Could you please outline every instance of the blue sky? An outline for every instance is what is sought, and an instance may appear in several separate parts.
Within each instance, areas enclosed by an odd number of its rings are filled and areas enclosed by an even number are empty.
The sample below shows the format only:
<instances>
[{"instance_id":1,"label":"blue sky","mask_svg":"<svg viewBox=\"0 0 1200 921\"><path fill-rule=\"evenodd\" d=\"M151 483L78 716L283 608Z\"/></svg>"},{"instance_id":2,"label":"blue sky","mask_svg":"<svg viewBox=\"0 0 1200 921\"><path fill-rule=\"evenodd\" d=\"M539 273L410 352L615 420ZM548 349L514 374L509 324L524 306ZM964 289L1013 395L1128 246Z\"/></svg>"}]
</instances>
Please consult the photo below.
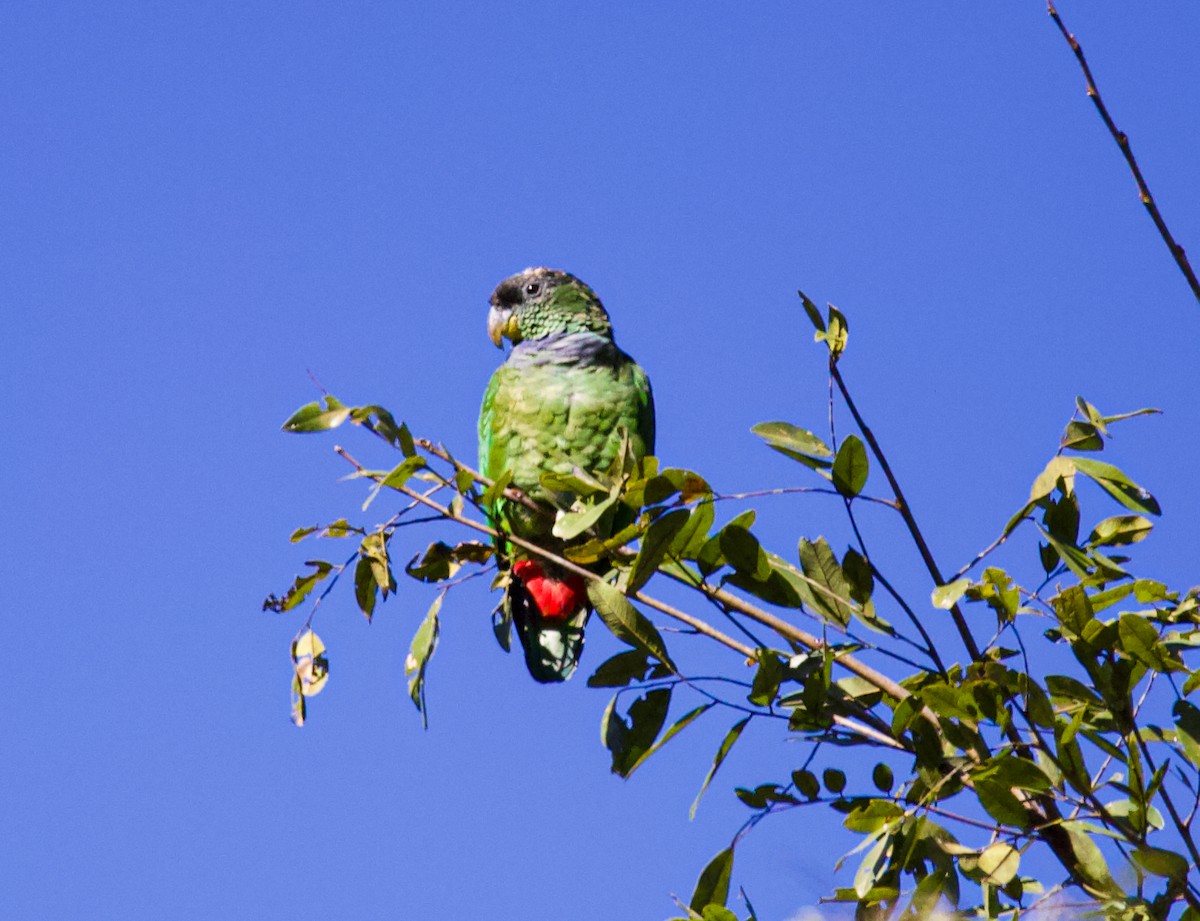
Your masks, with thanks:
<instances>
[{"instance_id":1,"label":"blue sky","mask_svg":"<svg viewBox=\"0 0 1200 921\"><path fill-rule=\"evenodd\" d=\"M262 596L285 587L307 554L286 542L291 529L353 511L362 498L326 439L282 435L281 420L316 395L307 371L349 403L382 402L418 432L471 456L479 396L500 355L485 338L486 297L499 279L532 263L568 268L597 288L613 316L619 342L649 370L657 393L660 455L731 490L806 482L747 432L755 421L783 418L819 430L825 417L823 361L793 293L798 286L848 313L852 338L843 370L894 464L945 568L954 570L997 534L1050 454L1079 392L1108 412L1155 404L1167 414L1119 429L1112 457L1158 496L1167 514L1140 556L1147 573L1179 583L1194 581L1200 496L1192 482L1200 425L1194 367L1200 311L1137 200L1131 178L1086 97L1076 65L1040 4L542 4L8 4L0 13L0 382L8 396L0 499L6 534L0 608L7 654L0 696L0 903L9 918L443 917L664 918L746 815L729 788L779 778L803 758L800 747L764 731L744 740L690 824L686 812L725 724L700 722L625 783L609 775L597 728L606 697L582 684L540 688L492 640L482 585L451 594L430 679L431 730L425 733L405 696L402 660L430 592L406 583L368 627L346 596L331 599L316 623L332 654L332 677L302 732L288 723L288 642L301 618L259 613ZM1062 4L1179 240L1200 256L1197 5ZM832 858L850 845L833 817L815 812L767 821L739 849L737 876L764 918L784 918L830 889ZM837 503L789 497L763 509L764 533L787 553L799 533L846 541ZM893 523L867 516L900 572L914 567ZM617 645L595 629L587 655L593 666ZM345 434L352 452L386 463L377 447ZM901 583L918 600L931 588L915 574Z\"/></svg>"}]
</instances>

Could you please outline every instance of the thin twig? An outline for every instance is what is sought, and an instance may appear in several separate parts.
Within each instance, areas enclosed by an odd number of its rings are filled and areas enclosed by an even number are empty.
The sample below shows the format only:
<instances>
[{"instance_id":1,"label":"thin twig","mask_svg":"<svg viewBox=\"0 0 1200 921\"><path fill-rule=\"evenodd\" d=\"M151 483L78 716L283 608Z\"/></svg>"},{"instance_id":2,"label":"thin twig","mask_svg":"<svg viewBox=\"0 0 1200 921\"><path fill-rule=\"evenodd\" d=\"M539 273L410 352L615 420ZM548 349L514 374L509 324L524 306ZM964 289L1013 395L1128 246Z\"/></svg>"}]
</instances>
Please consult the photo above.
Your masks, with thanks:
<instances>
[{"instance_id":1,"label":"thin twig","mask_svg":"<svg viewBox=\"0 0 1200 921\"><path fill-rule=\"evenodd\" d=\"M777 495L810 493L843 496L836 489L821 487L784 487L782 488L767 489L731 494L720 493L712 495L714 500L736 500L765 497ZM855 499L882 505L898 510L898 507L894 501L882 498L859 494Z\"/></svg>"},{"instance_id":2,"label":"thin twig","mask_svg":"<svg viewBox=\"0 0 1200 921\"><path fill-rule=\"evenodd\" d=\"M951 577L949 581L952 582L964 576L981 561L1005 543L1016 529L1017 525L1010 529L1006 530L995 540L991 544L981 551L968 563L964 566ZM1029 520L1029 516L1024 516L1021 521Z\"/></svg>"},{"instance_id":3,"label":"thin twig","mask_svg":"<svg viewBox=\"0 0 1200 921\"><path fill-rule=\"evenodd\" d=\"M1047 0L1047 11L1073 52L1086 79L1088 96L1092 99L1106 127L1120 149L1137 185L1140 199L1150 215L1164 242L1188 283L1195 298L1200 302L1200 283L1187 258L1184 248L1176 242L1168 228L1150 191L1132 151L1128 136L1117 127L1102 99L1080 44L1073 34L1069 32L1051 0Z\"/></svg>"},{"instance_id":4,"label":"thin twig","mask_svg":"<svg viewBox=\"0 0 1200 921\"><path fill-rule=\"evenodd\" d=\"M946 584L897 480L889 465L880 445L858 410L835 363L830 361L830 373L855 421L880 465L890 485L900 513L930 575L938 586ZM950 608L951 616L972 660L980 660L980 650L957 603Z\"/></svg>"},{"instance_id":5,"label":"thin twig","mask_svg":"<svg viewBox=\"0 0 1200 921\"><path fill-rule=\"evenodd\" d=\"M875 565L871 563L872 572L875 578L895 601L918 630L928 645L926 651L930 656L941 675L945 678L948 673L940 657L937 653L935 645L915 613L905 600L884 576Z\"/></svg>"}]
</instances>

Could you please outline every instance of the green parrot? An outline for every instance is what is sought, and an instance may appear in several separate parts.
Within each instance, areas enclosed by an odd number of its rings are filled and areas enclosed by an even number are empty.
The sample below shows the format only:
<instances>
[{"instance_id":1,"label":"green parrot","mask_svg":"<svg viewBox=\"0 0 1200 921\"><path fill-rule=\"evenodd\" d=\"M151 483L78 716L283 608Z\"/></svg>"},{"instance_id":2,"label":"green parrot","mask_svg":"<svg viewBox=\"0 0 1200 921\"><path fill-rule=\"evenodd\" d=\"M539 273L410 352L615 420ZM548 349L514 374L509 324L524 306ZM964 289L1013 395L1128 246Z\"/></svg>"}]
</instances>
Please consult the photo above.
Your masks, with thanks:
<instances>
[{"instance_id":1,"label":"green parrot","mask_svg":"<svg viewBox=\"0 0 1200 921\"><path fill-rule=\"evenodd\" d=\"M481 473L492 480L511 470L512 485L552 508L544 515L501 497L490 511L491 520L501 529L561 555L567 543L553 535L554 509L563 497L541 485L544 473L570 474L574 467L594 476L610 469L626 442L635 459L653 453L655 429L653 398L647 375L635 361L615 345L609 316L595 292L572 274L539 266L503 280L491 295L487 324L489 337L498 348L506 337L514 344L505 361L495 371L484 394L478 428ZM502 573L509 575L501 608L517 629L531 676L543 683L564 681L574 672L583 646L583 628L591 611L583 578L508 543L497 548ZM593 531L576 539L609 535Z\"/></svg>"}]
</instances>

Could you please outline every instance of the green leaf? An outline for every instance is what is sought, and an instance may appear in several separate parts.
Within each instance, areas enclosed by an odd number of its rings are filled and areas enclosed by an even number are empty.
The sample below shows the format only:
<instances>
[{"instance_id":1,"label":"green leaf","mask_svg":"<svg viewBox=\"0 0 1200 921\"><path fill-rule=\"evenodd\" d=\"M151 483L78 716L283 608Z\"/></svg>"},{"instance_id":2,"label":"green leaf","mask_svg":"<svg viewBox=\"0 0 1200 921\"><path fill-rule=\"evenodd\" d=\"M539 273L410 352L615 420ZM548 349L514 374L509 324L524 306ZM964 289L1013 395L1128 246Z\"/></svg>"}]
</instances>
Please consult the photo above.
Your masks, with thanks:
<instances>
[{"instance_id":1,"label":"green leaf","mask_svg":"<svg viewBox=\"0 0 1200 921\"><path fill-rule=\"evenodd\" d=\"M1177 739L1187 759L1194 766L1200 767L1200 709L1190 702L1185 700L1176 700L1172 711L1175 721Z\"/></svg>"},{"instance_id":2,"label":"green leaf","mask_svg":"<svg viewBox=\"0 0 1200 921\"><path fill-rule=\"evenodd\" d=\"M922 701L938 715L945 718L977 721L981 715L973 696L968 689L935 680L921 688L919 695Z\"/></svg>"},{"instance_id":3,"label":"green leaf","mask_svg":"<svg viewBox=\"0 0 1200 921\"><path fill-rule=\"evenodd\" d=\"M1020 828L1028 828L1031 820L1022 805L1011 789L995 781L982 780L975 783L975 792L982 807L998 822Z\"/></svg>"},{"instance_id":4,"label":"green leaf","mask_svg":"<svg viewBox=\"0 0 1200 921\"><path fill-rule=\"evenodd\" d=\"M1098 451L1103 449L1103 440L1096 426L1088 422L1072 421L1068 425L1062 436L1060 443L1060 448L1082 451Z\"/></svg>"},{"instance_id":5,"label":"green leaf","mask_svg":"<svg viewBox=\"0 0 1200 921\"><path fill-rule=\"evenodd\" d=\"M1015 877L1019 867L1020 853L1017 849L1006 843L997 842L984 849L978 858L978 868L983 877L982 882L995 886L1004 886Z\"/></svg>"},{"instance_id":6,"label":"green leaf","mask_svg":"<svg viewBox=\"0 0 1200 921\"><path fill-rule=\"evenodd\" d=\"M618 500L618 496L612 495L594 503L586 504L582 510L569 512L559 511L551 532L557 537L563 540L571 540L594 526L600 519Z\"/></svg>"},{"instance_id":7,"label":"green leaf","mask_svg":"<svg viewBox=\"0 0 1200 921\"><path fill-rule=\"evenodd\" d=\"M884 873L888 862L887 857L894 843L891 834L880 834L865 855L860 864L854 879L854 890L860 900L868 901L868 895L874 888ZM867 838L868 843L873 839Z\"/></svg>"},{"instance_id":8,"label":"green leaf","mask_svg":"<svg viewBox=\"0 0 1200 921\"><path fill-rule=\"evenodd\" d=\"M808 317L818 332L824 332L826 328L825 320L816 306L803 291L797 291L803 307Z\"/></svg>"},{"instance_id":9,"label":"green leaf","mask_svg":"<svg viewBox=\"0 0 1200 921\"><path fill-rule=\"evenodd\" d=\"M1161 642L1158 632L1144 617L1131 613L1121 614L1118 623L1118 632L1122 649L1126 654L1147 667L1157 672L1186 671L1185 667Z\"/></svg>"},{"instance_id":10,"label":"green leaf","mask_svg":"<svg viewBox=\"0 0 1200 921\"><path fill-rule=\"evenodd\" d=\"M766 441L769 446L777 451L814 469L829 468L832 463L833 452L819 437L807 430L785 422L774 421L760 423L752 427L751 431Z\"/></svg>"},{"instance_id":11,"label":"green leaf","mask_svg":"<svg viewBox=\"0 0 1200 921\"><path fill-rule=\"evenodd\" d=\"M1062 491L1065 495L1073 492L1077 458L1071 458L1060 456L1054 456L1048 463L1042 472L1035 480L1030 492L1029 503L1035 503L1046 497L1057 488L1060 479L1063 483Z\"/></svg>"},{"instance_id":12,"label":"green leaf","mask_svg":"<svg viewBox=\"0 0 1200 921\"><path fill-rule=\"evenodd\" d=\"M282 613L293 609L307 597L315 586L329 575L333 568L332 564L326 561L316 560L305 561L306 566L313 567L313 572L296 577L292 585L281 598L272 594L265 599L262 606L264 611L269 610Z\"/></svg>"},{"instance_id":13,"label":"green leaf","mask_svg":"<svg viewBox=\"0 0 1200 921\"><path fill-rule=\"evenodd\" d=\"M672 485L673 491L679 493L680 501L690 503L698 499L711 499L712 493L712 488L705 479L693 471L682 468L665 468L660 475Z\"/></svg>"},{"instance_id":14,"label":"green leaf","mask_svg":"<svg viewBox=\"0 0 1200 921\"><path fill-rule=\"evenodd\" d=\"M894 777L892 769L886 764L882 762L876 764L872 774L872 780L877 789L886 794L890 792L894 785Z\"/></svg>"},{"instance_id":15,"label":"green leaf","mask_svg":"<svg viewBox=\"0 0 1200 921\"><path fill-rule=\"evenodd\" d=\"M848 547L842 561L842 570L848 584L851 598L860 604L864 605L870 600L874 586L874 577L870 562L853 547Z\"/></svg>"},{"instance_id":16,"label":"green leaf","mask_svg":"<svg viewBox=\"0 0 1200 921\"><path fill-rule=\"evenodd\" d=\"M332 396L326 395L324 408L317 402L307 404L296 411L282 426L283 431L291 433L310 433L324 431L340 426L350 417L351 411Z\"/></svg>"},{"instance_id":17,"label":"green leaf","mask_svg":"<svg viewBox=\"0 0 1200 921\"><path fill-rule=\"evenodd\" d=\"M1103 705L1101 698L1081 682L1070 676L1051 675L1046 677L1046 687L1055 701L1061 703L1081 702L1088 705L1099 707Z\"/></svg>"},{"instance_id":18,"label":"green leaf","mask_svg":"<svg viewBox=\"0 0 1200 921\"><path fill-rule=\"evenodd\" d=\"M635 648L640 649L662 662L673 672L677 670L657 629L617 589L605 582L589 580L587 588L589 600L610 631L620 640Z\"/></svg>"},{"instance_id":19,"label":"green leaf","mask_svg":"<svg viewBox=\"0 0 1200 921\"><path fill-rule=\"evenodd\" d=\"M399 447L406 457L416 455L415 446L406 426L397 424L392 414L385 408L374 404L350 409L350 419L352 423L362 426L382 437L394 447Z\"/></svg>"},{"instance_id":20,"label":"green leaf","mask_svg":"<svg viewBox=\"0 0 1200 921\"><path fill-rule=\"evenodd\" d=\"M1118 516L1107 518L1096 525L1088 539L1088 544L1104 546L1123 546L1139 542L1147 537L1153 528L1153 522L1142 516L1133 515L1131 516Z\"/></svg>"},{"instance_id":21,"label":"green leaf","mask_svg":"<svg viewBox=\"0 0 1200 921\"><path fill-rule=\"evenodd\" d=\"M322 538L338 539L346 537L352 534L366 534L363 529L351 526L345 518L341 518L336 521L331 523L323 528L319 536Z\"/></svg>"},{"instance_id":22,"label":"green leaf","mask_svg":"<svg viewBox=\"0 0 1200 921\"><path fill-rule=\"evenodd\" d=\"M727 582L771 604L785 607L798 608L806 601L811 601L812 592L803 575L794 567L774 554L765 553L771 572L765 580L760 580L751 575L736 572L725 578Z\"/></svg>"},{"instance_id":23,"label":"green leaf","mask_svg":"<svg viewBox=\"0 0 1200 921\"><path fill-rule=\"evenodd\" d=\"M882 799L860 800L853 804L843 823L847 829L866 834L878 832L904 815L903 809L895 803Z\"/></svg>"},{"instance_id":24,"label":"green leaf","mask_svg":"<svg viewBox=\"0 0 1200 921\"><path fill-rule=\"evenodd\" d=\"M770 577L772 570L769 561L757 538L747 529L731 523L719 532L720 547L723 558L738 572L745 574L755 580L762 581Z\"/></svg>"},{"instance_id":25,"label":"green leaf","mask_svg":"<svg viewBox=\"0 0 1200 921\"><path fill-rule=\"evenodd\" d=\"M1176 596L1170 592L1165 584L1150 579L1137 579L1132 586L1136 600L1142 603L1152 603L1167 600L1174 600Z\"/></svg>"},{"instance_id":26,"label":"green leaf","mask_svg":"<svg viewBox=\"0 0 1200 921\"><path fill-rule=\"evenodd\" d=\"M811 770L794 770L791 775L793 783L801 794L810 800L816 800L820 793L820 784L815 774Z\"/></svg>"},{"instance_id":27,"label":"green leaf","mask_svg":"<svg viewBox=\"0 0 1200 921\"><path fill-rule=\"evenodd\" d=\"M510 607L502 602L492 612L492 623L494 635L501 648L507 653L511 651L512 633L512 615Z\"/></svg>"},{"instance_id":28,"label":"green leaf","mask_svg":"<svg viewBox=\"0 0 1200 921\"><path fill-rule=\"evenodd\" d=\"M838 563L825 539L820 537L814 542L802 538L799 545L799 558L804 574L816 584L812 589L812 596L818 612L843 628L847 626L852 615L852 608L848 601L850 589Z\"/></svg>"},{"instance_id":29,"label":"green leaf","mask_svg":"<svg viewBox=\"0 0 1200 921\"><path fill-rule=\"evenodd\" d=\"M1068 821L1063 823L1070 836L1073 850L1077 858L1077 864L1073 869L1086 890L1097 898L1106 899L1122 898L1123 892L1111 875L1102 853L1089 833L1088 826L1078 821Z\"/></svg>"},{"instance_id":30,"label":"green leaf","mask_svg":"<svg viewBox=\"0 0 1200 921\"><path fill-rule=\"evenodd\" d=\"M1047 498L1043 521L1050 534L1058 540L1073 546L1078 542L1080 515L1078 498L1074 493L1061 496L1056 502Z\"/></svg>"},{"instance_id":31,"label":"green leaf","mask_svg":"<svg viewBox=\"0 0 1200 921\"><path fill-rule=\"evenodd\" d=\"M846 776L844 772L835 768L828 768L823 771L823 778L824 786L831 792L838 795L844 791L846 784Z\"/></svg>"},{"instance_id":32,"label":"green leaf","mask_svg":"<svg viewBox=\"0 0 1200 921\"><path fill-rule=\"evenodd\" d=\"M1147 491L1135 483L1117 467L1091 458L1073 458L1073 462L1078 471L1089 477L1121 504L1134 511L1155 515L1161 515L1161 509L1156 499Z\"/></svg>"},{"instance_id":33,"label":"green leaf","mask_svg":"<svg viewBox=\"0 0 1200 921\"><path fill-rule=\"evenodd\" d=\"M694 560L707 538L708 532L713 523L715 515L713 501L700 501L692 510L686 522L676 535L671 547L671 551L684 559Z\"/></svg>"},{"instance_id":34,"label":"green leaf","mask_svg":"<svg viewBox=\"0 0 1200 921\"><path fill-rule=\"evenodd\" d=\"M405 486L407 482L416 471L427 466L423 458L419 456L414 456L407 458L390 471L375 483L362 505L362 511L366 510L385 487L399 491Z\"/></svg>"},{"instance_id":35,"label":"green leaf","mask_svg":"<svg viewBox=\"0 0 1200 921\"><path fill-rule=\"evenodd\" d=\"M373 575L372 562L369 558L360 555L356 565L354 579L356 601L360 609L367 619L371 621L377 597L377 584Z\"/></svg>"},{"instance_id":36,"label":"green leaf","mask_svg":"<svg viewBox=\"0 0 1200 921\"><path fill-rule=\"evenodd\" d=\"M700 716L716 705L714 701L693 708L672 724L655 742L635 759L628 767L623 776L628 777L653 754L663 747L666 743Z\"/></svg>"},{"instance_id":37,"label":"green leaf","mask_svg":"<svg viewBox=\"0 0 1200 921\"><path fill-rule=\"evenodd\" d=\"M1110 416L1103 417L1103 422L1107 424L1139 416L1162 414L1161 410L1154 408L1142 408L1134 411Z\"/></svg>"},{"instance_id":38,"label":"green leaf","mask_svg":"<svg viewBox=\"0 0 1200 921\"><path fill-rule=\"evenodd\" d=\"M632 681L642 681L649 667L646 653L639 649L632 649L617 654L604 661L587 680L588 687L620 687L628 685Z\"/></svg>"},{"instance_id":39,"label":"green leaf","mask_svg":"<svg viewBox=\"0 0 1200 921\"><path fill-rule=\"evenodd\" d=\"M723 850L713 857L701 872L693 892L689 905L693 911L702 911L706 906L713 905L726 906L734 858L734 850L730 847Z\"/></svg>"},{"instance_id":40,"label":"green leaf","mask_svg":"<svg viewBox=\"0 0 1200 921\"><path fill-rule=\"evenodd\" d=\"M416 455L416 450L413 438L406 424L402 423L395 431L395 442L398 446L405 457L412 457ZM384 411L379 412L381 418L391 422L394 428L394 419Z\"/></svg>"},{"instance_id":41,"label":"green leaf","mask_svg":"<svg viewBox=\"0 0 1200 921\"><path fill-rule=\"evenodd\" d=\"M746 726L753 717L747 716L732 726L723 739L717 751L689 812L689 820L693 820L701 799L733 746L737 742Z\"/></svg>"},{"instance_id":42,"label":"green leaf","mask_svg":"<svg viewBox=\"0 0 1200 921\"><path fill-rule=\"evenodd\" d=\"M1060 721L1055 726L1056 746L1056 762L1062 772L1064 777L1077 791L1088 796L1092 791L1090 776L1085 763L1082 751L1075 737L1084 718L1085 711L1081 709L1075 715L1069 724L1065 725Z\"/></svg>"},{"instance_id":43,"label":"green leaf","mask_svg":"<svg viewBox=\"0 0 1200 921\"><path fill-rule=\"evenodd\" d=\"M423 726L427 729L428 723L425 684L428 664L436 648L440 631L439 620L439 612L445 595L444 590L437 595L411 641L410 650L405 663L405 671L408 681L408 690L410 698L421 714Z\"/></svg>"},{"instance_id":44,"label":"green leaf","mask_svg":"<svg viewBox=\"0 0 1200 921\"><path fill-rule=\"evenodd\" d=\"M838 451L831 470L832 481L835 487L844 496L850 498L858 495L864 487L868 477L869 465L867 454L862 441L856 435L849 435L842 443Z\"/></svg>"},{"instance_id":45,"label":"green leaf","mask_svg":"<svg viewBox=\"0 0 1200 921\"><path fill-rule=\"evenodd\" d=\"M606 557L614 550L624 546L636 539L643 532L640 524L636 522L624 527L616 534L604 540L593 537L582 544L569 546L564 549L564 554L569 560L582 564L589 564Z\"/></svg>"},{"instance_id":46,"label":"green leaf","mask_svg":"<svg viewBox=\"0 0 1200 921\"><path fill-rule=\"evenodd\" d=\"M1047 531L1039 528L1042 535L1053 550L1055 555L1077 576L1082 580L1089 578L1092 569L1095 564L1094 560L1079 548L1056 538ZM1043 560L1044 566L1047 561Z\"/></svg>"},{"instance_id":47,"label":"green leaf","mask_svg":"<svg viewBox=\"0 0 1200 921\"><path fill-rule=\"evenodd\" d=\"M1041 768L1034 762L1016 755L1011 752L992 758L970 773L974 780L987 780L1007 787L1020 789L1036 793L1048 793L1054 784Z\"/></svg>"},{"instance_id":48,"label":"green leaf","mask_svg":"<svg viewBox=\"0 0 1200 921\"><path fill-rule=\"evenodd\" d=\"M1147 872L1156 876L1170 879L1180 885L1185 882L1190 870L1190 864L1186 858L1175 852L1155 847L1143 846L1133 852L1133 860Z\"/></svg>"},{"instance_id":49,"label":"green leaf","mask_svg":"<svg viewBox=\"0 0 1200 921\"><path fill-rule=\"evenodd\" d=\"M1080 586L1070 586L1053 598L1054 609L1060 624L1069 634L1077 637L1082 635L1089 622L1093 621L1094 615L1090 599L1085 590Z\"/></svg>"},{"instance_id":50,"label":"green leaf","mask_svg":"<svg viewBox=\"0 0 1200 921\"><path fill-rule=\"evenodd\" d=\"M505 469L492 483L484 492L481 498L481 505L486 509L495 509L497 503L504 495L507 488L511 485L513 474L512 469Z\"/></svg>"},{"instance_id":51,"label":"green leaf","mask_svg":"<svg viewBox=\"0 0 1200 921\"><path fill-rule=\"evenodd\" d=\"M1103 434L1107 434L1107 431L1104 419L1096 407L1087 401L1081 396L1076 396L1076 407L1082 415Z\"/></svg>"},{"instance_id":52,"label":"green leaf","mask_svg":"<svg viewBox=\"0 0 1200 921\"><path fill-rule=\"evenodd\" d=\"M612 755L612 772L626 778L653 750L653 744L664 724L668 710L671 696L671 689L655 689L636 699L629 709L629 723L625 721L615 710L615 704L606 710L602 720L601 734Z\"/></svg>"},{"instance_id":53,"label":"green leaf","mask_svg":"<svg viewBox=\"0 0 1200 921\"><path fill-rule=\"evenodd\" d=\"M939 586L932 591L932 602L934 607L944 610L949 610L955 606L971 585L971 579L963 577L947 584Z\"/></svg>"},{"instance_id":54,"label":"green leaf","mask_svg":"<svg viewBox=\"0 0 1200 921\"><path fill-rule=\"evenodd\" d=\"M631 567L626 590L629 594L636 594L657 570L671 548L674 540L689 519L690 513L685 509L676 509L661 516L651 524L642 540L641 548Z\"/></svg>"},{"instance_id":55,"label":"green leaf","mask_svg":"<svg viewBox=\"0 0 1200 921\"><path fill-rule=\"evenodd\" d=\"M825 331L816 333L814 337L816 341L825 341L829 349L831 361L836 363L845 349L848 339L848 324L843 314L832 304L828 304L829 317Z\"/></svg>"},{"instance_id":56,"label":"green leaf","mask_svg":"<svg viewBox=\"0 0 1200 921\"><path fill-rule=\"evenodd\" d=\"M430 584L447 580L458 572L460 565L455 558L453 548L441 541L435 541L428 546L423 554L415 555L405 567L406 573L413 578Z\"/></svg>"},{"instance_id":57,"label":"green leaf","mask_svg":"<svg viewBox=\"0 0 1200 921\"><path fill-rule=\"evenodd\" d=\"M760 646L755 652L759 663L748 698L750 702L760 706L766 707L771 705L778 693L780 683L786 673L786 666L776 653Z\"/></svg>"}]
</instances>

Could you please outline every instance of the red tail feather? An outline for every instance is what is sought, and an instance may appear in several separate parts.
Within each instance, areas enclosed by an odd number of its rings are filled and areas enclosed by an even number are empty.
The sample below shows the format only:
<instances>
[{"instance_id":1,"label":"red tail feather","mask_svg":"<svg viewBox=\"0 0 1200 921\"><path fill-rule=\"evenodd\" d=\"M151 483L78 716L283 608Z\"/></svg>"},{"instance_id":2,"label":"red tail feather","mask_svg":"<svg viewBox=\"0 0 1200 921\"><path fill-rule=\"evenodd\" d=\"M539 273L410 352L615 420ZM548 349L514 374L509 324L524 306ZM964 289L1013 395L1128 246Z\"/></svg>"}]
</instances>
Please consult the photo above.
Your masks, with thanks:
<instances>
[{"instance_id":1,"label":"red tail feather","mask_svg":"<svg viewBox=\"0 0 1200 921\"><path fill-rule=\"evenodd\" d=\"M521 560L514 563L513 570L537 605L543 617L550 619L566 619L584 606L586 597L586 590L583 578L575 573L566 573L563 578L548 576L538 562L531 560Z\"/></svg>"}]
</instances>

